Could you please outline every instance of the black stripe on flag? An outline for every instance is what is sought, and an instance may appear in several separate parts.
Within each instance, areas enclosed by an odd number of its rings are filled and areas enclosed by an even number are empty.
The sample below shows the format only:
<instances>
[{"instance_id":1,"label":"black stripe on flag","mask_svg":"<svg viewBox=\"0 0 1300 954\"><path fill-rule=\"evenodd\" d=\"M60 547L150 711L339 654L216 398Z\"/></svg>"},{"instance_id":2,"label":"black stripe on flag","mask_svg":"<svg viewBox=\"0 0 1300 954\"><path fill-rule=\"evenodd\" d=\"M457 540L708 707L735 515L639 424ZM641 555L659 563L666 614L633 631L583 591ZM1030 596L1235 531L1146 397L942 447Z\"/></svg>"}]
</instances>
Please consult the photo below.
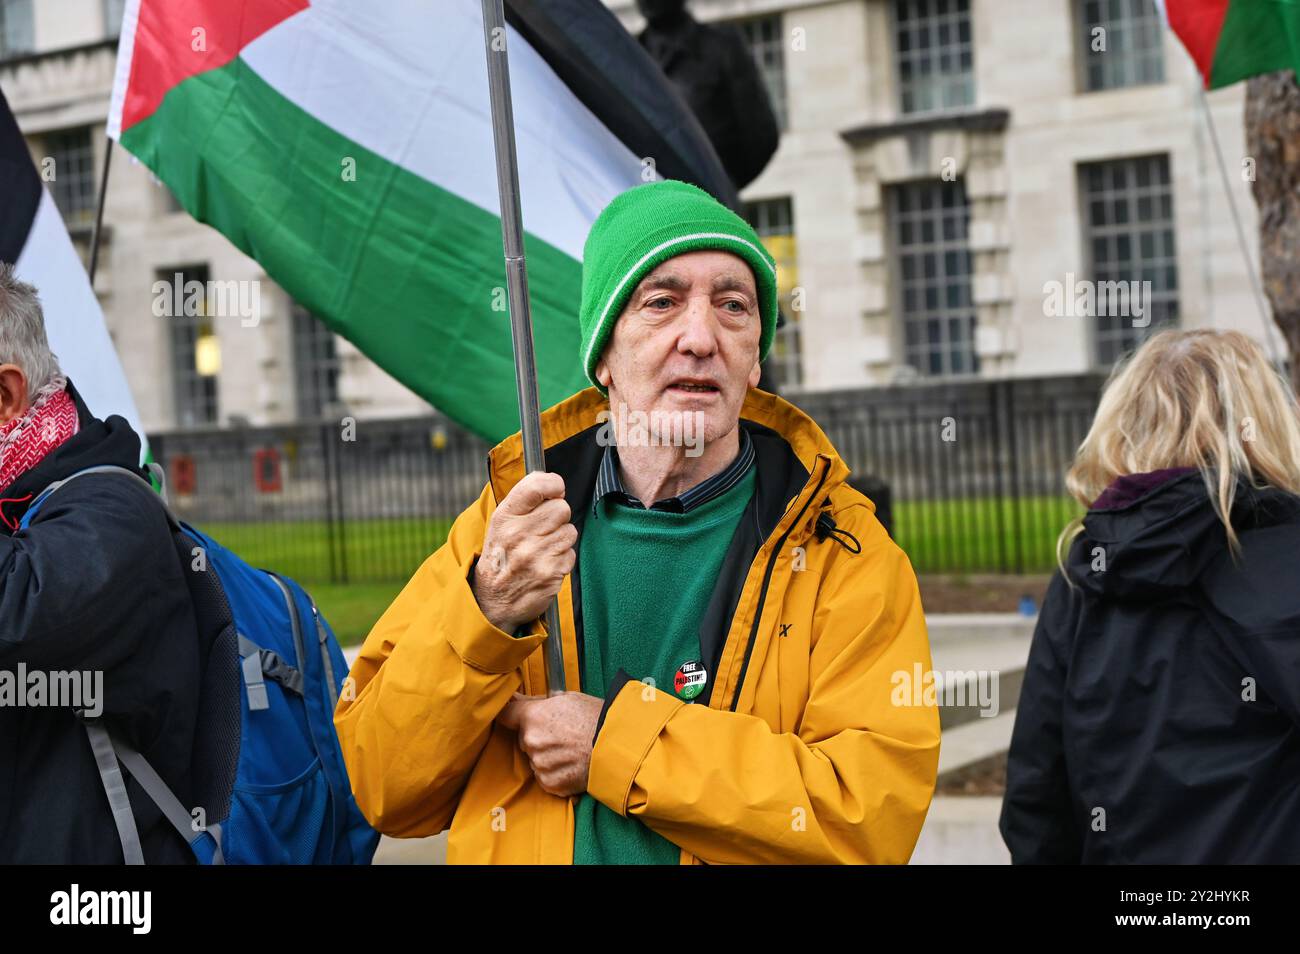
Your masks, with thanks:
<instances>
[{"instance_id":1,"label":"black stripe on flag","mask_svg":"<svg viewBox=\"0 0 1300 954\"><path fill-rule=\"evenodd\" d=\"M660 175L696 184L730 207L739 210L739 198L703 128L679 93L635 38L600 0L505 0L506 19L597 118L637 157L652 157Z\"/></svg>"},{"instance_id":2,"label":"black stripe on flag","mask_svg":"<svg viewBox=\"0 0 1300 954\"><path fill-rule=\"evenodd\" d=\"M30 153L2 91L0 91L0 190L4 191L0 205L0 261L14 264L25 245L42 196L42 186Z\"/></svg>"}]
</instances>

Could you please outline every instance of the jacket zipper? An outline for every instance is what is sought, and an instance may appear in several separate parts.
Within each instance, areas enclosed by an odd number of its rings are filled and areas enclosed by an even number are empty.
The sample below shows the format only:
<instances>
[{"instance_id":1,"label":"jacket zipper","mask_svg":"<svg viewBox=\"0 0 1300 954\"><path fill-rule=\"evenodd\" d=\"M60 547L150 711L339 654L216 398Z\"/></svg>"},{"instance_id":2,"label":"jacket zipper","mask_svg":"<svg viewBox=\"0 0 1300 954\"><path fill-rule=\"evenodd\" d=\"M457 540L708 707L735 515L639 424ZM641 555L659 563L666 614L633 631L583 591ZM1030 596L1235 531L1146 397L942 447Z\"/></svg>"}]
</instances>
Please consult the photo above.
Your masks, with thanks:
<instances>
[{"instance_id":1,"label":"jacket zipper","mask_svg":"<svg viewBox=\"0 0 1300 954\"><path fill-rule=\"evenodd\" d=\"M747 673L749 659L752 651L776 560L785 541L793 530L800 522L810 503L817 498L829 472L830 467L828 461L813 493L805 503L792 523L777 541L766 567L752 626L747 642L741 670L729 709L735 711L743 686L743 681ZM694 864L698 859L694 854L683 848L679 864Z\"/></svg>"},{"instance_id":2,"label":"jacket zipper","mask_svg":"<svg viewBox=\"0 0 1300 954\"><path fill-rule=\"evenodd\" d=\"M795 527L799 525L808 507L818 496L830 470L828 462L813 493L801 508L795 519L777 541L766 567L752 624L736 687L729 709L734 712L738 703L752 650L754 645L772 575L783 544Z\"/></svg>"}]
</instances>

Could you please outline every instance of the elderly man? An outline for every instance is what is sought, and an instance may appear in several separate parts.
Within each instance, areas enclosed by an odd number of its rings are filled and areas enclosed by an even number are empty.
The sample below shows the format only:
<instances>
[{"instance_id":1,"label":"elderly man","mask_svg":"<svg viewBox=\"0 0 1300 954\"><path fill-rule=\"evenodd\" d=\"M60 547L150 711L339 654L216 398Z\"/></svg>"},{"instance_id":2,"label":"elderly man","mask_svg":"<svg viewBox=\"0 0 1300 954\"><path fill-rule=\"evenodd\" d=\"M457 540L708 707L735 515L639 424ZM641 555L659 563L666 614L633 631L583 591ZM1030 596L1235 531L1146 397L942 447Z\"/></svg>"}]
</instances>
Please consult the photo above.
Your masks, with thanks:
<instances>
[{"instance_id":1,"label":"elderly man","mask_svg":"<svg viewBox=\"0 0 1300 954\"><path fill-rule=\"evenodd\" d=\"M28 508L45 488L88 467L109 465L134 470L140 461L141 441L123 417L94 418L50 352L37 290L15 278L11 265L0 264L0 767L0 863L122 864L124 851L88 735L74 710L103 721L143 755L184 802L192 805L190 764L199 705L200 646L194 608L165 513L144 481L118 474L84 475L51 496L24 528L19 529ZM132 776L125 775L126 792L134 810L135 834L143 860L150 863L193 863L195 856Z\"/></svg>"},{"instance_id":2,"label":"elderly man","mask_svg":"<svg viewBox=\"0 0 1300 954\"><path fill-rule=\"evenodd\" d=\"M913 570L874 517L872 503L845 483L848 469L817 425L790 403L754 388L773 337L777 305L775 264L747 223L693 186L666 180L634 188L613 200L593 225L584 250L581 360L594 386L543 412L547 471L524 476L518 433L490 451L489 482L370 633L335 716L358 804L377 829L403 838L450 829L448 861L475 863L741 863L906 862L934 792L939 740L938 710L898 686L931 668L926 631ZM560 637L569 692L546 698L540 644ZM562 632L549 636L540 617L558 592Z\"/></svg>"}]
</instances>

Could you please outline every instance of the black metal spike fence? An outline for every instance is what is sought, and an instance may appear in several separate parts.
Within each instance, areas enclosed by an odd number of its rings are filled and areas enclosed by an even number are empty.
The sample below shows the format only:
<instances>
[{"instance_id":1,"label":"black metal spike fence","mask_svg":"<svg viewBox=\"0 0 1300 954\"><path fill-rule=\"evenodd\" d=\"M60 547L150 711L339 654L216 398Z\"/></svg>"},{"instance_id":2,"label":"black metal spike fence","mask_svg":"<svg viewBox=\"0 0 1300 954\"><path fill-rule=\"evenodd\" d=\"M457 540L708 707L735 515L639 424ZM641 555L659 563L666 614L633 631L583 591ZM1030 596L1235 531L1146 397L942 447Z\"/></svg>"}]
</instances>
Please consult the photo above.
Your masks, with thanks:
<instances>
[{"instance_id":1,"label":"black metal spike fence","mask_svg":"<svg viewBox=\"0 0 1300 954\"><path fill-rule=\"evenodd\" d=\"M1083 510L1066 493L1064 476L1092 421L1104 376L1086 376L970 382L819 393L794 402L817 421L853 473L887 489L890 531L919 572L961 574L1047 572L1055 567L1056 542L1063 528Z\"/></svg>"},{"instance_id":2,"label":"black metal spike fence","mask_svg":"<svg viewBox=\"0 0 1300 954\"><path fill-rule=\"evenodd\" d=\"M484 491L488 444L440 415L392 420L354 420L151 434L151 451L167 472L172 505L179 515L253 563L311 582L403 581L444 541L452 521ZM790 398L818 422L855 475L887 487L890 530L920 573L1040 573L1053 568L1056 536L1079 509L1065 494L1063 474L1090 424L1102 382L1097 375L819 392Z\"/></svg>"}]
</instances>

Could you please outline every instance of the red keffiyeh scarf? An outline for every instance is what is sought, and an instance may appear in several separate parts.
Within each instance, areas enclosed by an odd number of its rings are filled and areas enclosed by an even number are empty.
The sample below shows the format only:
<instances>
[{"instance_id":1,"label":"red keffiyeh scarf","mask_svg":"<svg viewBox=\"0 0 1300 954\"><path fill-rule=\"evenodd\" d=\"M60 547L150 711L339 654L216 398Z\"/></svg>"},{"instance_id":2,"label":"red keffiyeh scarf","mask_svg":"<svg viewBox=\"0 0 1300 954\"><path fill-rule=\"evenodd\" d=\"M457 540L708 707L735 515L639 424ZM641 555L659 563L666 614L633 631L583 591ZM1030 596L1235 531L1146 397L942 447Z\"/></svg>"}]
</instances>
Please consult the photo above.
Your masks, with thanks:
<instances>
[{"instance_id":1,"label":"red keffiyeh scarf","mask_svg":"<svg viewBox=\"0 0 1300 954\"><path fill-rule=\"evenodd\" d=\"M0 493L11 486L24 473L36 465L52 451L79 431L79 419L75 403L66 389L66 377L57 375L36 394L26 413L0 426Z\"/></svg>"}]
</instances>

